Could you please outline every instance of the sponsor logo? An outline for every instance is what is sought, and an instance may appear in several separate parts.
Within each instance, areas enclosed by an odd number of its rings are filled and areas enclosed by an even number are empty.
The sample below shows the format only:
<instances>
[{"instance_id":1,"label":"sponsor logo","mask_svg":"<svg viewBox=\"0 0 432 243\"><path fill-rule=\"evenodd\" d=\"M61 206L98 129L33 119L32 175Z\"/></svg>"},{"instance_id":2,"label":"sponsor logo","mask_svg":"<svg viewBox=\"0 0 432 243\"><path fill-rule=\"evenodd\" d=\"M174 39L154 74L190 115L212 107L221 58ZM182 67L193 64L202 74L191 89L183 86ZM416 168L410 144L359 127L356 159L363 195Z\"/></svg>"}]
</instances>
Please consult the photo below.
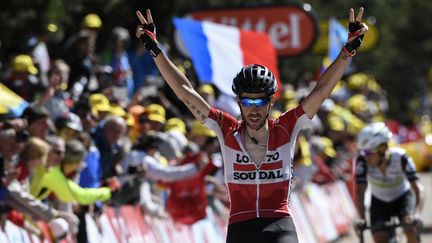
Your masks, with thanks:
<instances>
[{"instance_id":1,"label":"sponsor logo","mask_svg":"<svg viewBox=\"0 0 432 243\"><path fill-rule=\"evenodd\" d=\"M251 161L251 159L247 156L243 154L238 154L237 152L236 157L236 163L250 163ZM265 161L268 162L277 161L279 158L280 157L279 152L277 152L273 154L266 154L266 156Z\"/></svg>"},{"instance_id":2,"label":"sponsor logo","mask_svg":"<svg viewBox=\"0 0 432 243\"><path fill-rule=\"evenodd\" d=\"M274 171L263 171L243 172L234 172L234 180L253 180L257 179L257 177L261 180L272 179L276 179L283 178L283 174L281 170L278 170Z\"/></svg>"}]
</instances>

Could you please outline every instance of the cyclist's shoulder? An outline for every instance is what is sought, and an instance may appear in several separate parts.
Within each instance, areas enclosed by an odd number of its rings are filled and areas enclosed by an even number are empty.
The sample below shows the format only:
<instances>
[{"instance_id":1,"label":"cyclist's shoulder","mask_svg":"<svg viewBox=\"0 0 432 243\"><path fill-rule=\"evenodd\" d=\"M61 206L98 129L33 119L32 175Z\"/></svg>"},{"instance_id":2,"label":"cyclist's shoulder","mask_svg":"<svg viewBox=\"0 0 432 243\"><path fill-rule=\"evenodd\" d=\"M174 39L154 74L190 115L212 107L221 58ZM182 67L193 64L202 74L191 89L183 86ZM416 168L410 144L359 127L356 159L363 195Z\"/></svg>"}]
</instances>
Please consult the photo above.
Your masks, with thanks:
<instances>
[{"instance_id":1,"label":"cyclist's shoulder","mask_svg":"<svg viewBox=\"0 0 432 243\"><path fill-rule=\"evenodd\" d=\"M390 156L391 160L396 161L407 160L409 156L405 150L405 149L398 147L390 147L388 151L389 151Z\"/></svg>"},{"instance_id":2,"label":"cyclist's shoulder","mask_svg":"<svg viewBox=\"0 0 432 243\"><path fill-rule=\"evenodd\" d=\"M401 156L406 155L406 150L400 147L391 147L388 149L390 153L394 155L398 155Z\"/></svg>"}]
</instances>

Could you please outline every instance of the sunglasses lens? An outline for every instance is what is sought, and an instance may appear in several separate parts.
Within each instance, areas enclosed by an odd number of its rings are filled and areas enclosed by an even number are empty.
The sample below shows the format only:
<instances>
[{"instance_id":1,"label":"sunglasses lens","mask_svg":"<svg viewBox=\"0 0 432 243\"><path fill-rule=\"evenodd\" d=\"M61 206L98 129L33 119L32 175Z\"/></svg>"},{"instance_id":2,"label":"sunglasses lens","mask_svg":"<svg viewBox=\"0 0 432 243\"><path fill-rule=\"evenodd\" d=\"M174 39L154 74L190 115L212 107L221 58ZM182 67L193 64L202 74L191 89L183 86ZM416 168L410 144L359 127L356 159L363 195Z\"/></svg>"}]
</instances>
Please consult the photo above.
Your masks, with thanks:
<instances>
[{"instance_id":1,"label":"sunglasses lens","mask_svg":"<svg viewBox=\"0 0 432 243\"><path fill-rule=\"evenodd\" d=\"M366 156L367 156L371 155L377 152L376 150L363 150L362 153Z\"/></svg>"},{"instance_id":2,"label":"sunglasses lens","mask_svg":"<svg viewBox=\"0 0 432 243\"><path fill-rule=\"evenodd\" d=\"M265 106L263 105L267 104L268 99L266 98L244 98L240 100L243 106L250 107L255 106L259 108L260 107Z\"/></svg>"}]
</instances>

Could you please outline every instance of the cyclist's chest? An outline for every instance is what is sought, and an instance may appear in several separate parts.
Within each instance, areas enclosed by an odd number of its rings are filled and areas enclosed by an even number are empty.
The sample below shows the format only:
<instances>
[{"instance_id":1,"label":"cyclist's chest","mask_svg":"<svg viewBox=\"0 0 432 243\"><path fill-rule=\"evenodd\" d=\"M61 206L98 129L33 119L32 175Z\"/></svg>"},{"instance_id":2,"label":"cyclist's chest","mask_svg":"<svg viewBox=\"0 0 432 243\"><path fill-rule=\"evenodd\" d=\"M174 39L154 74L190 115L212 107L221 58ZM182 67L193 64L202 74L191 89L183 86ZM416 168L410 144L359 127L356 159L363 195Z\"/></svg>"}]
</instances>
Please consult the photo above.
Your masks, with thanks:
<instances>
[{"instance_id":1,"label":"cyclist's chest","mask_svg":"<svg viewBox=\"0 0 432 243\"><path fill-rule=\"evenodd\" d=\"M380 181L387 182L395 180L399 180L403 176L403 172L400 166L394 162L390 162L385 168L376 167L372 167L368 168L368 174L367 176L371 179Z\"/></svg>"}]
</instances>

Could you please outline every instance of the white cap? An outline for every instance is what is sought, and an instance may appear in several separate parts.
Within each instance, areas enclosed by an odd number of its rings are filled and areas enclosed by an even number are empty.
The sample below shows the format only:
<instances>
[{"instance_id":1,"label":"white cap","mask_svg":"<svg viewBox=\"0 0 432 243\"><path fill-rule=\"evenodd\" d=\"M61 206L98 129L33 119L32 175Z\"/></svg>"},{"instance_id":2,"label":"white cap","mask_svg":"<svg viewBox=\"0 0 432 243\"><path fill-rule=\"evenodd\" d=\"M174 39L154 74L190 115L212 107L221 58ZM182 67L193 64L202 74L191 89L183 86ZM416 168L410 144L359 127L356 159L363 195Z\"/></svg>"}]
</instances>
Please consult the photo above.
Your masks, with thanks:
<instances>
[{"instance_id":1,"label":"white cap","mask_svg":"<svg viewBox=\"0 0 432 243\"><path fill-rule=\"evenodd\" d=\"M65 219L61 218L55 218L49 222L49 225L53 235L56 239L61 239L65 237L68 233L69 229L69 225L67 221Z\"/></svg>"}]
</instances>

